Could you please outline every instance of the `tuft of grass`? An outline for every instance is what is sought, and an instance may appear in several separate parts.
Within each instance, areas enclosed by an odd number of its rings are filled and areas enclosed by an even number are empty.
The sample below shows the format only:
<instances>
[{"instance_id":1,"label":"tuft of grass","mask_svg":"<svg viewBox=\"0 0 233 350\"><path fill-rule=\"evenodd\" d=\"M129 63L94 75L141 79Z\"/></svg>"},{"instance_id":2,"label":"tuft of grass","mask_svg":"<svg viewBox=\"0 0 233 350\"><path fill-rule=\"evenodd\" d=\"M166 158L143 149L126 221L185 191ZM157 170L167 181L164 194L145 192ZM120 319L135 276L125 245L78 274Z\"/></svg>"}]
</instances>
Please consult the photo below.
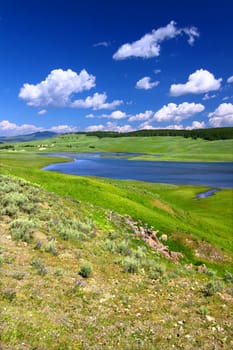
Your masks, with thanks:
<instances>
[{"instance_id":1,"label":"tuft of grass","mask_svg":"<svg viewBox=\"0 0 233 350\"><path fill-rule=\"evenodd\" d=\"M87 278L90 277L91 273L92 275L93 270L92 265L88 262L86 262L82 264L79 271L79 275L83 277L83 278Z\"/></svg>"}]
</instances>

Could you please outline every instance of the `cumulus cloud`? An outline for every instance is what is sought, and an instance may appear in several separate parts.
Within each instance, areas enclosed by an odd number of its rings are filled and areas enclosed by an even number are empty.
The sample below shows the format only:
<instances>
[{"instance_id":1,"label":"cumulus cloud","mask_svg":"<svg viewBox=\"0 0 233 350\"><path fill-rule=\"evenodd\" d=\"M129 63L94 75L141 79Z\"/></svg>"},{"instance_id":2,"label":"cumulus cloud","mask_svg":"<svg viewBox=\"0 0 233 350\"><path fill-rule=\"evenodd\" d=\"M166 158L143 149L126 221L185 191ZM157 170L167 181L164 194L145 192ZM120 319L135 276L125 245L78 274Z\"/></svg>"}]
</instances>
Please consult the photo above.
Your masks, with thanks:
<instances>
[{"instance_id":1,"label":"cumulus cloud","mask_svg":"<svg viewBox=\"0 0 233 350\"><path fill-rule=\"evenodd\" d=\"M233 76L231 76L227 79L227 83L233 83Z\"/></svg>"},{"instance_id":2,"label":"cumulus cloud","mask_svg":"<svg viewBox=\"0 0 233 350\"><path fill-rule=\"evenodd\" d=\"M152 88L157 86L159 83L159 81L151 82L151 78L147 76L145 77L144 77L138 81L137 82L135 87L138 89L146 89L144 90L152 89Z\"/></svg>"},{"instance_id":3,"label":"cumulus cloud","mask_svg":"<svg viewBox=\"0 0 233 350\"><path fill-rule=\"evenodd\" d=\"M114 122L107 122L106 125L101 124L97 125L92 125L86 128L86 131L107 131L124 132L129 132L134 130L131 125L125 125L121 126Z\"/></svg>"},{"instance_id":4,"label":"cumulus cloud","mask_svg":"<svg viewBox=\"0 0 233 350\"><path fill-rule=\"evenodd\" d=\"M209 123L212 127L216 127L233 126L233 104L229 103L223 103L219 105L214 112L208 114L209 119Z\"/></svg>"},{"instance_id":5,"label":"cumulus cloud","mask_svg":"<svg viewBox=\"0 0 233 350\"><path fill-rule=\"evenodd\" d=\"M131 43L126 43L120 47L117 51L112 57L116 60L122 60L131 57L149 58L153 57L157 57L160 55L161 43L166 40L172 39L183 34L187 35L189 44L192 45L197 37L199 37L199 33L197 28L193 27L181 28L177 28L175 22L171 21L167 26L152 30L152 32L146 34L138 40Z\"/></svg>"},{"instance_id":6,"label":"cumulus cloud","mask_svg":"<svg viewBox=\"0 0 233 350\"><path fill-rule=\"evenodd\" d=\"M7 120L2 120L0 123L0 135L3 136L10 136L19 135L41 131L43 130L43 128L34 126L35 125L27 124L18 125Z\"/></svg>"},{"instance_id":7,"label":"cumulus cloud","mask_svg":"<svg viewBox=\"0 0 233 350\"><path fill-rule=\"evenodd\" d=\"M56 125L58 126L54 126L48 129L45 129L51 131L58 133L64 133L77 132L78 130L78 128L73 126L65 125Z\"/></svg>"},{"instance_id":8,"label":"cumulus cloud","mask_svg":"<svg viewBox=\"0 0 233 350\"><path fill-rule=\"evenodd\" d=\"M96 92L93 96L89 96L85 98L87 99L79 99L72 102L70 106L74 108L90 108L95 110L106 109L112 109L122 104L124 102L121 100L115 100L109 103L107 101L106 103L107 97L106 93L101 93L103 94L97 93Z\"/></svg>"},{"instance_id":9,"label":"cumulus cloud","mask_svg":"<svg viewBox=\"0 0 233 350\"><path fill-rule=\"evenodd\" d=\"M197 94L206 93L210 91L219 90L221 85L222 78L218 79L215 79L214 75L208 71L203 69L200 69L189 75L188 80L185 84L172 84L170 88L170 94L173 96L178 96L186 94Z\"/></svg>"},{"instance_id":10,"label":"cumulus cloud","mask_svg":"<svg viewBox=\"0 0 233 350\"><path fill-rule=\"evenodd\" d=\"M84 69L78 74L70 69L66 70L59 69L55 69L47 76L45 80L35 85L26 83L23 86L20 90L19 94L19 98L26 101L29 106L37 107L42 106L52 106L61 107L69 105L71 95L77 93L90 89L95 86L95 77L89 73Z\"/></svg>"},{"instance_id":11,"label":"cumulus cloud","mask_svg":"<svg viewBox=\"0 0 233 350\"><path fill-rule=\"evenodd\" d=\"M191 126L189 126L185 128L186 130L199 129L205 128L206 126L204 121L201 122L197 121L193 121Z\"/></svg>"},{"instance_id":12,"label":"cumulus cloud","mask_svg":"<svg viewBox=\"0 0 233 350\"><path fill-rule=\"evenodd\" d=\"M100 119L105 118L118 120L123 119L129 116L126 113L119 110L116 110L109 114L105 114L97 115L92 114L92 113L85 116L85 118L90 119L96 118Z\"/></svg>"},{"instance_id":13,"label":"cumulus cloud","mask_svg":"<svg viewBox=\"0 0 233 350\"><path fill-rule=\"evenodd\" d=\"M155 113L153 119L158 122L161 122L173 120L177 122L179 122L184 119L188 118L198 113L202 112L205 108L202 104L200 104L184 102L184 103L178 105L174 103L170 103L167 105L165 105L159 110Z\"/></svg>"},{"instance_id":14,"label":"cumulus cloud","mask_svg":"<svg viewBox=\"0 0 233 350\"><path fill-rule=\"evenodd\" d=\"M66 125L62 125L54 126L50 128L38 127L34 125L28 124L26 124L18 125L7 120L2 120L0 123L0 135L3 136L12 136L30 134L35 132L44 131L51 131L59 133L73 132L78 131L78 128L76 127Z\"/></svg>"},{"instance_id":15,"label":"cumulus cloud","mask_svg":"<svg viewBox=\"0 0 233 350\"><path fill-rule=\"evenodd\" d=\"M47 110L45 109L43 109L39 111L38 112L39 115L43 115L47 113Z\"/></svg>"},{"instance_id":16,"label":"cumulus cloud","mask_svg":"<svg viewBox=\"0 0 233 350\"><path fill-rule=\"evenodd\" d=\"M139 113L130 117L128 120L129 122L142 121L147 120L151 118L153 114L153 111L149 110L147 110L143 113Z\"/></svg>"}]
</instances>

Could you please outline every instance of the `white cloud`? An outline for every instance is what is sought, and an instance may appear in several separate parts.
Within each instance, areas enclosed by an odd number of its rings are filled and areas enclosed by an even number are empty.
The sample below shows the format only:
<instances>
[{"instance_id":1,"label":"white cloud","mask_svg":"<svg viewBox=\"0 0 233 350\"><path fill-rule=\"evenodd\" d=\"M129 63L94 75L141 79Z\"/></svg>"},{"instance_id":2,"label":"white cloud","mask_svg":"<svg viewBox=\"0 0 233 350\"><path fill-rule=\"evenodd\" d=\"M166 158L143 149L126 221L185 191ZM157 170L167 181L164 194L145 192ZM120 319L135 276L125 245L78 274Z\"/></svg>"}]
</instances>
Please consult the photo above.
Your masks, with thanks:
<instances>
[{"instance_id":1,"label":"white cloud","mask_svg":"<svg viewBox=\"0 0 233 350\"><path fill-rule=\"evenodd\" d=\"M96 125L92 125L87 127L86 130L87 131L89 132L102 131L106 130L104 125L103 124L100 124Z\"/></svg>"},{"instance_id":2,"label":"white cloud","mask_svg":"<svg viewBox=\"0 0 233 350\"><path fill-rule=\"evenodd\" d=\"M157 74L161 73L162 70L160 69L156 69L155 68L154 73Z\"/></svg>"},{"instance_id":3,"label":"white cloud","mask_svg":"<svg viewBox=\"0 0 233 350\"><path fill-rule=\"evenodd\" d=\"M216 127L233 126L233 104L229 103L221 103L214 112L208 114L209 119L209 123L212 127Z\"/></svg>"},{"instance_id":4,"label":"white cloud","mask_svg":"<svg viewBox=\"0 0 233 350\"><path fill-rule=\"evenodd\" d=\"M147 121L139 125L139 129L147 130L151 130L156 128L154 127Z\"/></svg>"},{"instance_id":5,"label":"white cloud","mask_svg":"<svg viewBox=\"0 0 233 350\"><path fill-rule=\"evenodd\" d=\"M114 59L118 60L122 60L131 57L138 57L145 58L158 57L160 54L161 42L166 41L164 40L172 39L180 35L185 34L188 36L188 40L189 44L193 44L196 37L199 37L199 32L195 27L183 28L177 28L175 22L171 21L167 26L158 28L157 30L154 30L150 33L145 34L142 38L132 43L127 43L121 46L113 56Z\"/></svg>"},{"instance_id":6,"label":"white cloud","mask_svg":"<svg viewBox=\"0 0 233 350\"><path fill-rule=\"evenodd\" d=\"M129 122L140 121L147 120L151 118L153 114L153 111L149 110L147 110L143 113L139 113L135 115L130 117L128 120Z\"/></svg>"},{"instance_id":7,"label":"white cloud","mask_svg":"<svg viewBox=\"0 0 233 350\"><path fill-rule=\"evenodd\" d=\"M118 120L123 119L129 116L126 113L119 110L116 110L109 114L105 114L97 115L92 114L92 113L85 116L85 118L90 119L96 118L99 119L105 118Z\"/></svg>"},{"instance_id":8,"label":"white cloud","mask_svg":"<svg viewBox=\"0 0 233 350\"><path fill-rule=\"evenodd\" d=\"M71 95L77 93L90 89L95 86L95 77L89 73L84 69L78 74L70 69L65 71L61 69L55 69L47 76L45 80L35 85L26 83L20 90L19 94L19 98L26 101L29 106L37 107L44 106L52 106L61 107L69 105Z\"/></svg>"},{"instance_id":9,"label":"white cloud","mask_svg":"<svg viewBox=\"0 0 233 350\"><path fill-rule=\"evenodd\" d=\"M112 109L122 104L124 102L121 100L115 100L109 103L106 102L107 98L107 97L106 93L99 94L101 93L95 93L93 96L89 96L85 99L83 99L75 100L75 101L71 103L71 107L76 108L91 108L95 110L106 109Z\"/></svg>"},{"instance_id":10,"label":"white cloud","mask_svg":"<svg viewBox=\"0 0 233 350\"><path fill-rule=\"evenodd\" d=\"M7 120L2 120L0 123L0 135L3 136L12 136L25 134L32 133L43 130L43 128L34 126L35 125L27 124L18 125Z\"/></svg>"},{"instance_id":11,"label":"white cloud","mask_svg":"<svg viewBox=\"0 0 233 350\"><path fill-rule=\"evenodd\" d=\"M7 120L2 120L0 123L0 136L12 136L30 134L35 132L44 131L51 131L59 133L73 132L78 131L78 128L76 127L65 125L61 125L55 126L48 128L40 127L34 126L36 125L26 124L18 125Z\"/></svg>"},{"instance_id":12,"label":"white cloud","mask_svg":"<svg viewBox=\"0 0 233 350\"><path fill-rule=\"evenodd\" d=\"M78 128L73 126L65 125L57 125L59 126L54 126L48 129L45 129L51 131L58 133L64 133L77 132L78 130Z\"/></svg>"},{"instance_id":13,"label":"white cloud","mask_svg":"<svg viewBox=\"0 0 233 350\"><path fill-rule=\"evenodd\" d=\"M117 120L122 119L127 117L126 113L119 110L112 112L111 114L107 116L107 117L111 119L115 119Z\"/></svg>"},{"instance_id":14,"label":"white cloud","mask_svg":"<svg viewBox=\"0 0 233 350\"><path fill-rule=\"evenodd\" d=\"M212 99L218 96L215 94L211 95L210 96L207 92L202 99L203 100L205 101L206 100Z\"/></svg>"},{"instance_id":15,"label":"white cloud","mask_svg":"<svg viewBox=\"0 0 233 350\"><path fill-rule=\"evenodd\" d=\"M43 115L47 113L47 110L45 109L43 109L39 111L38 112L39 115Z\"/></svg>"},{"instance_id":16,"label":"white cloud","mask_svg":"<svg viewBox=\"0 0 233 350\"><path fill-rule=\"evenodd\" d=\"M205 128L206 126L204 121L201 122L197 121L193 121L191 126L189 126L185 128L186 130L199 129Z\"/></svg>"},{"instance_id":17,"label":"white cloud","mask_svg":"<svg viewBox=\"0 0 233 350\"><path fill-rule=\"evenodd\" d=\"M9 122L8 120L4 120L0 122L0 131L1 135L18 135L32 132L31 133L39 131L43 130L42 129L42 128L34 126L35 125L27 124L17 125L17 124Z\"/></svg>"},{"instance_id":18,"label":"white cloud","mask_svg":"<svg viewBox=\"0 0 233 350\"><path fill-rule=\"evenodd\" d=\"M233 83L233 76L231 76L227 79L227 83Z\"/></svg>"},{"instance_id":19,"label":"white cloud","mask_svg":"<svg viewBox=\"0 0 233 350\"><path fill-rule=\"evenodd\" d=\"M158 122L168 121L173 120L177 122L179 122L184 119L188 118L198 113L202 112L205 108L202 104L200 104L184 102L184 103L178 105L174 103L170 103L167 105L165 105L159 110L155 113L153 119Z\"/></svg>"},{"instance_id":20,"label":"white cloud","mask_svg":"<svg viewBox=\"0 0 233 350\"><path fill-rule=\"evenodd\" d=\"M111 45L111 43L106 41L101 41L103 42L99 42L93 45L95 47L107 47Z\"/></svg>"},{"instance_id":21,"label":"white cloud","mask_svg":"<svg viewBox=\"0 0 233 350\"><path fill-rule=\"evenodd\" d=\"M134 130L131 125L126 125L120 126L118 125L114 122L107 122L106 125L101 124L97 125L92 125L86 128L86 131L107 131L124 132L129 132Z\"/></svg>"},{"instance_id":22,"label":"white cloud","mask_svg":"<svg viewBox=\"0 0 233 350\"><path fill-rule=\"evenodd\" d=\"M159 84L159 81L151 82L151 78L147 76L145 77L144 77L138 81L137 82L135 87L138 89L144 89L146 90L151 89Z\"/></svg>"},{"instance_id":23,"label":"white cloud","mask_svg":"<svg viewBox=\"0 0 233 350\"><path fill-rule=\"evenodd\" d=\"M200 69L189 75L188 81L184 84L172 84L170 88L170 94L173 96L178 96L186 94L197 94L206 93L210 91L219 90L221 85L222 78L218 79L215 79L214 75L208 71L203 69Z\"/></svg>"}]
</instances>

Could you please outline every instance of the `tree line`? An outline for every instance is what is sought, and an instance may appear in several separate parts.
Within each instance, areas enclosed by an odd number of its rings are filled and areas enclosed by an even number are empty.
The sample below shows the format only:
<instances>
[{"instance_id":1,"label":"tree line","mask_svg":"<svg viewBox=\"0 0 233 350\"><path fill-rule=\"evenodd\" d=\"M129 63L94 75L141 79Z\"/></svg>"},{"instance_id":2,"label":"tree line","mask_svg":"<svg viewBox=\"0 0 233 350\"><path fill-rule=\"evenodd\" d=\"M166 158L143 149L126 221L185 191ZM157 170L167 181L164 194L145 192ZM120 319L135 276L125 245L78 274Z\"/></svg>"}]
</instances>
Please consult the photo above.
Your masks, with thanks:
<instances>
[{"instance_id":1,"label":"tree line","mask_svg":"<svg viewBox=\"0 0 233 350\"><path fill-rule=\"evenodd\" d=\"M190 138L197 139L199 138L211 141L218 140L233 139L233 127L224 127L220 128L197 129L193 130L179 130L163 129L141 130L123 133L111 131L104 131L82 132L78 132L74 134L85 134L88 136L95 136L99 138L104 138L109 137L107 138L128 137L140 137L163 136L180 136L186 138Z\"/></svg>"}]
</instances>

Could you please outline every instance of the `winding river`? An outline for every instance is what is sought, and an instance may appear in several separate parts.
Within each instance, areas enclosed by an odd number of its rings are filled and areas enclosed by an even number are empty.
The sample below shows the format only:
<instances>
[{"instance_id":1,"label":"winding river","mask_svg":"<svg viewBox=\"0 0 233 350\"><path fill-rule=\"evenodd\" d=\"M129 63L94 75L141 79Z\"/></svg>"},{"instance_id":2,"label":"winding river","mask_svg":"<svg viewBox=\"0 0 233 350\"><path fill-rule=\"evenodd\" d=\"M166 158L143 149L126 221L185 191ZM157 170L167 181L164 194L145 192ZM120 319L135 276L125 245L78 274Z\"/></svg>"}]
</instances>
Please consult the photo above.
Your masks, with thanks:
<instances>
[{"instance_id":1,"label":"winding river","mask_svg":"<svg viewBox=\"0 0 233 350\"><path fill-rule=\"evenodd\" d=\"M48 155L73 158L72 162L59 163L49 165L43 170L56 171L68 174L84 176L94 176L118 179L138 180L150 182L176 184L202 185L217 188L233 188L233 162L224 163L216 162L183 162L161 161L128 160L127 157L134 156L138 154L126 153L49 153Z\"/></svg>"}]
</instances>

